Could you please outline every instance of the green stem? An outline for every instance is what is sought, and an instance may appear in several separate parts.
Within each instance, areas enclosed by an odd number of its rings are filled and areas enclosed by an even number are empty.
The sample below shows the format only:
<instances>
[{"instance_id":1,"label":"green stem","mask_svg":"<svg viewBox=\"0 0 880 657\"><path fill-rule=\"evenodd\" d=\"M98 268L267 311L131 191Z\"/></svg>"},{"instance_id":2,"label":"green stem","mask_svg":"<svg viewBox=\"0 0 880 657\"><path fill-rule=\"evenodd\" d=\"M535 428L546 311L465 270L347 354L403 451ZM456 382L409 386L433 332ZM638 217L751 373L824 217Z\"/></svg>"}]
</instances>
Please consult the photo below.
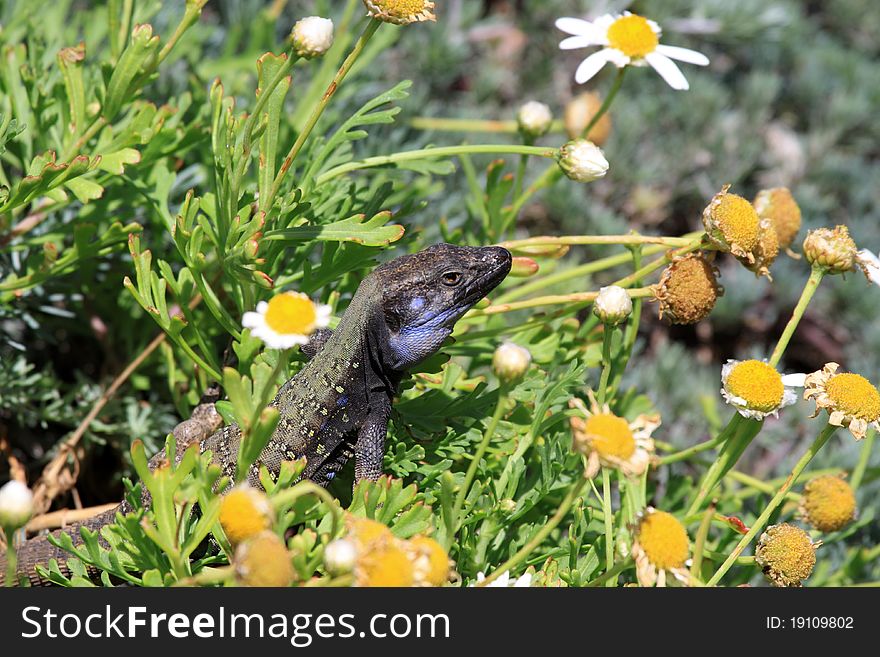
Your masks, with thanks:
<instances>
[{"instance_id":1,"label":"green stem","mask_svg":"<svg viewBox=\"0 0 880 657\"><path fill-rule=\"evenodd\" d=\"M261 203L262 208L269 208L277 195L284 177L291 166L341 83L351 69L371 38L382 23L375 19L370 19L353 48L342 64L320 100L311 113L305 125L284 160L273 182L266 204Z\"/></svg>"},{"instance_id":2,"label":"green stem","mask_svg":"<svg viewBox=\"0 0 880 657\"><path fill-rule=\"evenodd\" d=\"M624 77L627 67L618 68L617 74L610 90L599 109L589 122L581 134L585 139L601 118L609 109L622 85Z\"/></svg>"},{"instance_id":3,"label":"green stem","mask_svg":"<svg viewBox=\"0 0 880 657\"><path fill-rule=\"evenodd\" d=\"M650 262L631 274L615 282L614 284L624 288L634 284L641 279L658 269L668 264L675 258L698 250L704 246L702 236L673 251L668 252L664 255Z\"/></svg>"},{"instance_id":4,"label":"green stem","mask_svg":"<svg viewBox=\"0 0 880 657\"><path fill-rule=\"evenodd\" d=\"M689 459L693 455L712 449L720 445L724 442L725 438L721 433L715 437L679 451L662 457L658 460L660 465L665 465Z\"/></svg>"},{"instance_id":5,"label":"green stem","mask_svg":"<svg viewBox=\"0 0 880 657\"><path fill-rule=\"evenodd\" d=\"M753 539L761 532L773 513L785 498L790 489L800 474L816 454L826 443L838 428L828 423L815 440L796 464L790 474L760 515L727 558L718 569L707 584L711 586L718 583Z\"/></svg>"},{"instance_id":6,"label":"green stem","mask_svg":"<svg viewBox=\"0 0 880 657\"><path fill-rule=\"evenodd\" d=\"M270 501L276 510L286 507L290 507L296 500L305 495L313 495L321 500L327 506L331 513L331 537L336 536L341 523L341 510L336 499L324 488L308 480L304 480L285 490L273 496Z\"/></svg>"},{"instance_id":7,"label":"green stem","mask_svg":"<svg viewBox=\"0 0 880 657\"><path fill-rule=\"evenodd\" d=\"M17 554L14 545L14 529L6 527L4 531L6 538L6 562L5 585L8 587L14 587L18 585L17 568Z\"/></svg>"},{"instance_id":8,"label":"green stem","mask_svg":"<svg viewBox=\"0 0 880 657\"><path fill-rule=\"evenodd\" d=\"M516 120L488 120L433 117L414 117L410 122L410 126L416 129L437 131L458 132L505 133L514 134L520 130ZM551 124L550 132L564 132L564 123L560 120L554 120Z\"/></svg>"},{"instance_id":9,"label":"green stem","mask_svg":"<svg viewBox=\"0 0 880 657\"><path fill-rule=\"evenodd\" d=\"M692 576L701 580L701 571L705 545L708 534L715 512L716 505L713 501L705 511L696 536L694 547L694 552L690 571Z\"/></svg>"},{"instance_id":10,"label":"green stem","mask_svg":"<svg viewBox=\"0 0 880 657\"><path fill-rule=\"evenodd\" d=\"M587 303L594 301L599 292L586 292L563 295L551 295L534 298L518 302L491 305L485 308L469 311L467 317L472 317L495 314L548 305ZM640 298L653 297L655 292L653 287L632 288L627 291L631 298Z\"/></svg>"},{"instance_id":11,"label":"green stem","mask_svg":"<svg viewBox=\"0 0 880 657\"><path fill-rule=\"evenodd\" d=\"M632 567L633 563L631 559L625 559L617 564L614 568L605 572L601 575L590 581L584 586L588 587L598 587L618 576L619 574Z\"/></svg>"},{"instance_id":12,"label":"green stem","mask_svg":"<svg viewBox=\"0 0 880 657\"><path fill-rule=\"evenodd\" d=\"M850 480L850 485L853 490L857 490L861 484L865 474L872 450L873 445L876 437L876 432L873 430L869 430L862 444L858 461L852 473Z\"/></svg>"},{"instance_id":13,"label":"green stem","mask_svg":"<svg viewBox=\"0 0 880 657\"><path fill-rule=\"evenodd\" d=\"M541 528L529 542L481 582L478 586L486 586L505 572L511 570L527 558L530 553L541 544L546 537L557 527L566 515L588 481L586 477L580 477L578 481L574 483L552 518Z\"/></svg>"},{"instance_id":14,"label":"green stem","mask_svg":"<svg viewBox=\"0 0 880 657\"><path fill-rule=\"evenodd\" d=\"M468 493L477 471L479 464L485 453L498 425L506 407L508 397L506 390L502 387L499 392L495 410L469 466L463 483L457 494L451 518L460 519L461 512Z\"/></svg>"},{"instance_id":15,"label":"green stem","mask_svg":"<svg viewBox=\"0 0 880 657\"><path fill-rule=\"evenodd\" d=\"M630 233L625 235L583 235L561 236L542 236L519 240L503 242L499 244L509 250L515 250L527 247L542 245L631 245L650 244L663 245L669 247L681 247L690 246L694 240L688 236L678 237L657 236L643 235Z\"/></svg>"},{"instance_id":16,"label":"green stem","mask_svg":"<svg viewBox=\"0 0 880 657\"><path fill-rule=\"evenodd\" d=\"M602 360L602 369L597 394L597 400L600 408L604 407L606 400L607 386L611 371L612 365L611 350L613 335L616 327L606 323L603 329Z\"/></svg>"},{"instance_id":17,"label":"green stem","mask_svg":"<svg viewBox=\"0 0 880 657\"><path fill-rule=\"evenodd\" d=\"M612 570L614 565L614 546L613 523L613 512L611 506L611 494L610 473L609 468L603 467L602 472L603 481L602 500L605 536L605 548L606 572ZM616 586L616 579L610 578L607 582L607 586L612 587Z\"/></svg>"},{"instance_id":18,"label":"green stem","mask_svg":"<svg viewBox=\"0 0 880 657\"><path fill-rule=\"evenodd\" d=\"M316 178L316 184L320 185L349 172L361 169L388 165L403 162L468 154L512 154L531 155L550 158L554 158L556 154L556 149L545 147L510 144L487 144L483 145L463 145L444 147L436 147L405 151L383 156L376 156L346 163L330 169Z\"/></svg>"},{"instance_id":19,"label":"green stem","mask_svg":"<svg viewBox=\"0 0 880 657\"><path fill-rule=\"evenodd\" d=\"M824 270L818 267L814 267L791 317L778 341L776 346L768 362L771 366L776 367L779 363L787 346L809 303L816 291L824 275Z\"/></svg>"}]
</instances>

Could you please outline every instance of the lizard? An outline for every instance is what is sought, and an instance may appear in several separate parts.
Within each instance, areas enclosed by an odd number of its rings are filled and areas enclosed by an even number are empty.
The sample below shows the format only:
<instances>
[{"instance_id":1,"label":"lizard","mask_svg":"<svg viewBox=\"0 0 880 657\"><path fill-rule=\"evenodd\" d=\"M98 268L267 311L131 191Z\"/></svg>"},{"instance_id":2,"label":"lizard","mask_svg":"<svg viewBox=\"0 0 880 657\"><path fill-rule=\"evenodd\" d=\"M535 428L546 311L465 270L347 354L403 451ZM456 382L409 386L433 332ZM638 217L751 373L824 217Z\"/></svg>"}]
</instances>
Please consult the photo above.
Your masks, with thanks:
<instances>
[{"instance_id":1,"label":"lizard","mask_svg":"<svg viewBox=\"0 0 880 657\"><path fill-rule=\"evenodd\" d=\"M272 403L281 416L272 436L246 477L250 485L261 489L258 473L261 465L277 476L283 461L307 458L302 477L325 487L352 457L355 462L355 481L379 479L383 471L384 446L394 397L405 372L439 350L458 320L508 275L512 261L511 253L499 246L473 247L438 244L416 253L400 256L381 265L363 279L335 330L318 329L301 350L309 359L294 376L281 385ZM234 476L241 432L236 424L227 425L198 440L194 426L179 425L173 432L181 455L187 445L197 439L201 453L208 450L225 475ZM48 584L36 573L35 566L55 558L61 566L69 554L49 543L44 535L25 542L18 551L18 577L38 586ZM78 543L82 525L95 532L115 521L116 513L132 511L124 502L119 507L63 529ZM149 460L152 470L165 461L164 450ZM0 585L6 569L0 556ZM204 416L217 417L206 410L210 404L201 409Z\"/></svg>"}]
</instances>

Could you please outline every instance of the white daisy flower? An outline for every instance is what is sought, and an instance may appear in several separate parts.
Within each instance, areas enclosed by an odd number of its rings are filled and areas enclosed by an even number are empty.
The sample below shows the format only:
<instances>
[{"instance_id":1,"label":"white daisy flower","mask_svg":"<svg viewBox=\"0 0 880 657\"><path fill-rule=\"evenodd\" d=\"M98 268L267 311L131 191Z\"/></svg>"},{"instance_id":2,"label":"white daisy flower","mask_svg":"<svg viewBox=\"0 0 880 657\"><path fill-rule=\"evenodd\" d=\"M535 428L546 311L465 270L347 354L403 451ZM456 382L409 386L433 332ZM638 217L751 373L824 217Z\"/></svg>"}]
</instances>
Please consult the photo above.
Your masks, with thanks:
<instances>
[{"instance_id":1,"label":"white daisy flower","mask_svg":"<svg viewBox=\"0 0 880 657\"><path fill-rule=\"evenodd\" d=\"M316 304L306 295L298 292L284 292L276 295L267 302L263 301L258 304L255 312L245 312L242 321L243 328L251 329L251 335L259 338L269 347L275 349L286 349L296 345L302 345L308 343L309 335L319 328L328 326L331 310L329 306Z\"/></svg>"},{"instance_id":2,"label":"white daisy flower","mask_svg":"<svg viewBox=\"0 0 880 657\"><path fill-rule=\"evenodd\" d=\"M705 67L708 63L708 58L699 52L684 48L659 44L661 30L657 23L635 14L625 12L619 15L606 14L591 22L581 19L566 17L556 20L556 28L573 35L560 42L560 48L564 50L596 46L605 46L586 58L579 66L575 74L576 83L585 83L597 74L609 62L618 67L650 65L674 90L688 90L688 82L672 59Z\"/></svg>"},{"instance_id":3,"label":"white daisy flower","mask_svg":"<svg viewBox=\"0 0 880 657\"><path fill-rule=\"evenodd\" d=\"M485 586L488 587L497 587L506 588L511 587L516 588L531 587L532 574L527 572L511 582L509 571L505 571L496 579ZM476 585L486 579L484 572L478 572ZM470 585L475 587L475 584Z\"/></svg>"},{"instance_id":4,"label":"white daisy flower","mask_svg":"<svg viewBox=\"0 0 880 657\"><path fill-rule=\"evenodd\" d=\"M783 375L765 361L753 360L740 361L729 359L722 369L722 386L721 393L727 403L735 407L742 416L762 421L768 415L777 416L780 409L796 402L798 396L792 388L804 386L806 375L802 373Z\"/></svg>"},{"instance_id":5,"label":"white daisy flower","mask_svg":"<svg viewBox=\"0 0 880 657\"><path fill-rule=\"evenodd\" d=\"M880 286L880 257L866 249L861 249L857 255L857 260L866 276L873 283Z\"/></svg>"}]
</instances>

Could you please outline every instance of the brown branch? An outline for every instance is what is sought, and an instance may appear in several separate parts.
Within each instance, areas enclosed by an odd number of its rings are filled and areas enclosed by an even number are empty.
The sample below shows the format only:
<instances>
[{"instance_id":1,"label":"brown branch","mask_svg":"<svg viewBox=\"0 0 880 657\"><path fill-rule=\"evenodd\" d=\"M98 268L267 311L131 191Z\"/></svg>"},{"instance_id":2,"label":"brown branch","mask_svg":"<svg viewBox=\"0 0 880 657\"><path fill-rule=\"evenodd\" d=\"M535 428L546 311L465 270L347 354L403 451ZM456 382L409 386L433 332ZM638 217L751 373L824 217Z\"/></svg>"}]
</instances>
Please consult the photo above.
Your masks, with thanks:
<instances>
[{"instance_id":1,"label":"brown branch","mask_svg":"<svg viewBox=\"0 0 880 657\"><path fill-rule=\"evenodd\" d=\"M42 530L49 529L63 528L72 523L81 522L115 508L119 505L118 501L98 506L78 509L64 509L44 514L31 520L25 528L28 533L36 533Z\"/></svg>"}]
</instances>

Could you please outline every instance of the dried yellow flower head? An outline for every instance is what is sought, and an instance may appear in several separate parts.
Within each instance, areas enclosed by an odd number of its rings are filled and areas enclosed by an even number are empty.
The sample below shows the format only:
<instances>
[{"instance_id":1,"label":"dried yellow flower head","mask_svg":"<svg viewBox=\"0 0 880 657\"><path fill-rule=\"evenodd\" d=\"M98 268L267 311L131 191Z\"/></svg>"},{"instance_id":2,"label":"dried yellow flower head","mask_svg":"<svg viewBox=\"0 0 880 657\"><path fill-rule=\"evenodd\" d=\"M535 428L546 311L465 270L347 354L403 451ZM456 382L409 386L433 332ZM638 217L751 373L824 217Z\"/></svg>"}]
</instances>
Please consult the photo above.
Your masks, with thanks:
<instances>
[{"instance_id":1,"label":"dried yellow flower head","mask_svg":"<svg viewBox=\"0 0 880 657\"><path fill-rule=\"evenodd\" d=\"M751 203L744 198L735 194L728 193L729 185L725 185L719 193L715 195L703 212L703 224L709 239L722 250L727 251L751 264L755 261L752 252L758 243L760 235L760 221L757 213Z\"/></svg>"},{"instance_id":2,"label":"dried yellow flower head","mask_svg":"<svg viewBox=\"0 0 880 657\"><path fill-rule=\"evenodd\" d=\"M838 363L827 363L822 370L810 374L806 377L804 399L815 399L816 409L812 417L816 416L823 408L829 412L829 423L835 426L847 427L857 441L864 438L869 427L880 430L880 393L872 383L860 375L853 373L837 373Z\"/></svg>"},{"instance_id":3,"label":"dried yellow flower head","mask_svg":"<svg viewBox=\"0 0 880 657\"><path fill-rule=\"evenodd\" d=\"M274 533L270 531L265 531L251 537L239 545L235 553L234 559L235 571L242 584L254 587L273 587L288 586L293 583L295 576L290 556L283 541Z\"/></svg>"},{"instance_id":4,"label":"dried yellow flower head","mask_svg":"<svg viewBox=\"0 0 880 657\"><path fill-rule=\"evenodd\" d=\"M776 231L780 248L787 249L792 244L800 229L802 220L801 211L799 207L788 188L781 187L762 190L758 193L753 204L760 218L769 220Z\"/></svg>"},{"instance_id":5,"label":"dried yellow flower head","mask_svg":"<svg viewBox=\"0 0 880 657\"><path fill-rule=\"evenodd\" d=\"M368 13L371 17L384 22L401 25L424 21L435 21L436 17L433 12L435 2L428 0L363 0Z\"/></svg>"},{"instance_id":6,"label":"dried yellow flower head","mask_svg":"<svg viewBox=\"0 0 880 657\"><path fill-rule=\"evenodd\" d=\"M718 298L723 295L723 289L717 282L718 270L699 252L674 259L664 271L655 289L655 295L659 303L659 315L662 319L665 315L673 324L693 324L707 317L714 307Z\"/></svg>"},{"instance_id":7,"label":"dried yellow flower head","mask_svg":"<svg viewBox=\"0 0 880 657\"><path fill-rule=\"evenodd\" d=\"M798 587L811 574L816 562L815 550L819 545L813 543L805 531L793 525L785 523L769 527L762 535L756 549L755 555L757 563L762 567L765 575L772 584L781 587Z\"/></svg>"},{"instance_id":8,"label":"dried yellow flower head","mask_svg":"<svg viewBox=\"0 0 880 657\"><path fill-rule=\"evenodd\" d=\"M580 94L569 101L564 110L564 127L570 139L584 137L600 146L606 142L612 129L610 114L606 112L599 119L587 135L582 134L589 123L599 110L602 104L602 98L595 92L586 92Z\"/></svg>"},{"instance_id":9,"label":"dried yellow flower head","mask_svg":"<svg viewBox=\"0 0 880 657\"><path fill-rule=\"evenodd\" d=\"M830 532L840 530L856 517L856 502L855 495L851 487L842 477L833 475L825 475L814 478L806 484L800 506L801 514L808 523L816 529L823 532Z\"/></svg>"},{"instance_id":10,"label":"dried yellow flower head","mask_svg":"<svg viewBox=\"0 0 880 657\"><path fill-rule=\"evenodd\" d=\"M270 528L273 517L272 509L265 494L246 485L235 487L224 496L221 505L219 520L224 532L231 543L236 545L249 538Z\"/></svg>"},{"instance_id":11,"label":"dried yellow flower head","mask_svg":"<svg viewBox=\"0 0 880 657\"><path fill-rule=\"evenodd\" d=\"M387 526L380 522L365 518L361 518L350 515L346 517L346 524L350 535L356 542L359 548L366 550L374 547L383 545L388 542L394 540L394 537L390 530Z\"/></svg>"},{"instance_id":12,"label":"dried yellow flower head","mask_svg":"<svg viewBox=\"0 0 880 657\"><path fill-rule=\"evenodd\" d=\"M747 268L755 273L757 277L764 276L771 280L769 269L775 261L778 256L780 249L780 245L777 232L770 221L762 219L760 225L760 230L758 242L751 252L752 257L751 262L745 258L738 258Z\"/></svg>"},{"instance_id":13,"label":"dried yellow flower head","mask_svg":"<svg viewBox=\"0 0 880 657\"><path fill-rule=\"evenodd\" d=\"M416 536L405 543L405 550L412 564L415 583L422 586L441 586L447 583L449 576L449 558L446 552L438 542L430 538L422 536Z\"/></svg>"},{"instance_id":14,"label":"dried yellow flower head","mask_svg":"<svg viewBox=\"0 0 880 657\"><path fill-rule=\"evenodd\" d=\"M804 255L809 263L814 266L823 268L828 274L837 274L852 271L857 263L858 250L846 226L838 225L833 229L821 228L808 232L803 245Z\"/></svg>"}]
</instances>

